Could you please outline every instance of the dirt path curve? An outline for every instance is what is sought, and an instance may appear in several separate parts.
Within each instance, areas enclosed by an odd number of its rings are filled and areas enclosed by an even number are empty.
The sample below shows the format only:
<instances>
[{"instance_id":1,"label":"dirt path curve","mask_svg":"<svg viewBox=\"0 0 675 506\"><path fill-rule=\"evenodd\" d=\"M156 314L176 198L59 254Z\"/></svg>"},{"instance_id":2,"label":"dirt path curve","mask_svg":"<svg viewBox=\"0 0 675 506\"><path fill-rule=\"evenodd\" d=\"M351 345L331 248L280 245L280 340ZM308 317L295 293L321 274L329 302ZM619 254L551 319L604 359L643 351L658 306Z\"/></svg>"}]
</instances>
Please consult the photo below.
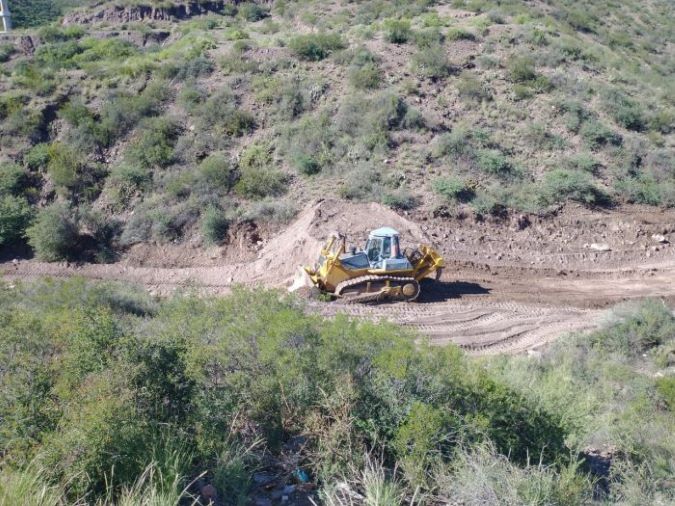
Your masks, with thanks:
<instances>
[{"instance_id":1,"label":"dirt path curve","mask_svg":"<svg viewBox=\"0 0 675 506\"><path fill-rule=\"evenodd\" d=\"M138 259L129 256L122 262L104 265L72 265L23 261L0 264L4 277L9 280L48 277L80 276L91 279L129 282L144 285L152 294L167 295L178 289L191 287L203 293L224 294L236 283L277 287L287 286L297 266L313 261L319 250L323 237L332 230L351 231L351 238L362 239L368 231L382 224L394 225L409 243L430 242L440 249L449 263L440 282L424 281L420 302L374 305L348 305L337 303L308 302L308 310L330 317L340 312L361 318L390 320L415 329L437 344L453 342L473 353L521 352L537 348L565 333L592 329L600 323L607 308L621 301L644 297L659 297L675 304L675 245L651 237L671 230L666 227L675 222L675 214L648 215L626 212L601 216L591 213L563 215L552 222L532 223L524 230L505 224L446 220L434 222L433 228L412 217L404 217L375 204L350 204L324 202L309 207L282 232L269 238L248 255L250 260L237 263L204 262L180 267L165 267L161 257L149 258ZM594 251L588 244L598 238L607 244L604 252Z\"/></svg>"}]
</instances>

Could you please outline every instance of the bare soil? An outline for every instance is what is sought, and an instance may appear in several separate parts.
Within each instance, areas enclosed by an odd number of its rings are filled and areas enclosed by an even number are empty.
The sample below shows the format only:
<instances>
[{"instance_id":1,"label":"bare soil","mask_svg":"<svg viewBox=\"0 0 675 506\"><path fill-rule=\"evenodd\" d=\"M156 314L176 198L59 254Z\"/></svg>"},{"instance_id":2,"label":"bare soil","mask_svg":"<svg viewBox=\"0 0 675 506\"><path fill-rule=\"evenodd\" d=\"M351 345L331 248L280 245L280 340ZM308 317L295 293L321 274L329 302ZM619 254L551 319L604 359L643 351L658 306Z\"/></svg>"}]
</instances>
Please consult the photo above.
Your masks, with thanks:
<instances>
[{"instance_id":1,"label":"bare soil","mask_svg":"<svg viewBox=\"0 0 675 506\"><path fill-rule=\"evenodd\" d=\"M245 224L231 232L225 245L207 250L190 240L180 245L144 246L128 251L120 261L112 264L88 264L46 263L30 260L7 262L0 265L6 279L81 276L92 279L124 281L141 284L155 295L167 295L178 289L191 289L210 294L225 294L236 284L282 288L289 285L298 266L315 262L322 243L332 230L347 233L351 242L361 246L370 230L385 225L398 229L406 246L429 242L443 254L447 264L440 281L425 280L419 302L361 305L307 301L308 310L328 316L343 312L355 317L390 320L413 328L436 344L453 342L474 353L523 352L535 349L565 333L588 330L599 325L607 308L619 302L641 297L658 297L675 304L675 248L668 239L675 239L675 212L636 207L597 211L568 205L551 216L514 215L500 218L481 219L471 214L454 211L443 217L425 210L403 215L377 204L357 204L328 200L310 204L289 226L278 232L259 229L254 224Z\"/></svg>"}]
</instances>

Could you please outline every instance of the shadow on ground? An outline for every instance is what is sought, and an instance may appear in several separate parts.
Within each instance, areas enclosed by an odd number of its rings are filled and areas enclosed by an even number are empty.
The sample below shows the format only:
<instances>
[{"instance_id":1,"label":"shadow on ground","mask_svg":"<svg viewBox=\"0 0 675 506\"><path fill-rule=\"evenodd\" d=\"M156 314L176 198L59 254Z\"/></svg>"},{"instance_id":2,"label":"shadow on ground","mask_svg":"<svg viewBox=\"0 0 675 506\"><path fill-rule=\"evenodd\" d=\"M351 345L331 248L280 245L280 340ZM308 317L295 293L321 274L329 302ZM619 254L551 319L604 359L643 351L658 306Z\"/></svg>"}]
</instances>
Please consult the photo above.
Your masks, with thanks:
<instances>
[{"instance_id":1,"label":"shadow on ground","mask_svg":"<svg viewBox=\"0 0 675 506\"><path fill-rule=\"evenodd\" d=\"M477 283L457 281L453 282L446 282L429 279L424 279L421 288L421 293L417 301L419 303L425 303L442 302L451 299L457 299L467 295L486 295L490 293L490 289L483 286Z\"/></svg>"}]
</instances>

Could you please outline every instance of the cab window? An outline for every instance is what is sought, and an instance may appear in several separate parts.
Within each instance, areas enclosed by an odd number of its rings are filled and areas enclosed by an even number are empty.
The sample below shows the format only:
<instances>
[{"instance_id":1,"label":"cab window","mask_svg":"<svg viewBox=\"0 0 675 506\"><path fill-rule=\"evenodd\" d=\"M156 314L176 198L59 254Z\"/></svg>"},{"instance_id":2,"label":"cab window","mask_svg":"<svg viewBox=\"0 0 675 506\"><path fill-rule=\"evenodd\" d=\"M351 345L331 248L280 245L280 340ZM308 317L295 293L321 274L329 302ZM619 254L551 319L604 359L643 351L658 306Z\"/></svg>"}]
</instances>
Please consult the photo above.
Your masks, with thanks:
<instances>
[{"instance_id":1,"label":"cab window","mask_svg":"<svg viewBox=\"0 0 675 506\"><path fill-rule=\"evenodd\" d=\"M369 239L367 246L367 254L370 261L375 261L379 260L381 248L381 243L382 243L381 239Z\"/></svg>"},{"instance_id":2,"label":"cab window","mask_svg":"<svg viewBox=\"0 0 675 506\"><path fill-rule=\"evenodd\" d=\"M389 258L391 255L391 237L387 237L383 239L382 254L382 258Z\"/></svg>"}]
</instances>

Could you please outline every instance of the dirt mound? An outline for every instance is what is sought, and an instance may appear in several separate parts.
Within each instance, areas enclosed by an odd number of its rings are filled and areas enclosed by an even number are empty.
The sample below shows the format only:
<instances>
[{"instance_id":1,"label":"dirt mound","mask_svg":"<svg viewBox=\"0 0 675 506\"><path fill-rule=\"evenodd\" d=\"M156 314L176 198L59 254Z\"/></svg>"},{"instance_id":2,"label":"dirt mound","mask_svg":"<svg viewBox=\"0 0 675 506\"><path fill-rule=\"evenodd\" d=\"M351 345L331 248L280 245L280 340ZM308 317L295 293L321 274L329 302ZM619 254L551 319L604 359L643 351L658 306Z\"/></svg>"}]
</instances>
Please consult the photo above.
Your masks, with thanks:
<instances>
[{"instance_id":1,"label":"dirt mound","mask_svg":"<svg viewBox=\"0 0 675 506\"><path fill-rule=\"evenodd\" d=\"M314 263L324 242L331 233L336 231L347 235L349 243L359 246L363 245L370 231L385 225L396 229L402 234L404 247L408 245L413 246L428 242L428 237L418 225L377 203L362 204L348 203L325 199L310 206L300 213L296 220L281 233L273 237L265 244L256 261L248 265L242 265L234 277L237 282L256 281L275 286L286 285L290 282L298 266Z\"/></svg>"}]
</instances>

